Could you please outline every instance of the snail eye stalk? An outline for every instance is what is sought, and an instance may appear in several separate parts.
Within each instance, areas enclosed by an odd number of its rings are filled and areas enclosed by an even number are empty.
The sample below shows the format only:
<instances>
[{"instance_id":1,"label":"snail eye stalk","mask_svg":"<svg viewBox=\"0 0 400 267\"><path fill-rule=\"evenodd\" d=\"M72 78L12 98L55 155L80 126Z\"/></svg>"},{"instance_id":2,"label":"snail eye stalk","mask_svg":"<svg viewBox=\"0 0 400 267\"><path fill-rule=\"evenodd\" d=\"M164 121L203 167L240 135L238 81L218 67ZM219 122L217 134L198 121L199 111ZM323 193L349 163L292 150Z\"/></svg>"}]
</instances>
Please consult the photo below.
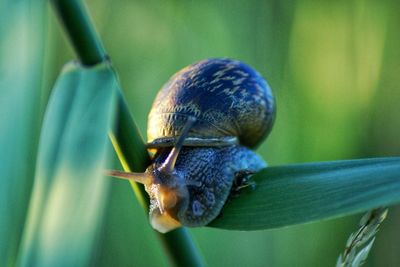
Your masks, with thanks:
<instances>
[{"instance_id":1,"label":"snail eye stalk","mask_svg":"<svg viewBox=\"0 0 400 267\"><path fill-rule=\"evenodd\" d=\"M151 183L151 177L146 173L126 172L114 170L107 170L106 172L105 170L105 175L127 180L132 180L139 183L146 185Z\"/></svg>"},{"instance_id":2,"label":"snail eye stalk","mask_svg":"<svg viewBox=\"0 0 400 267\"><path fill-rule=\"evenodd\" d=\"M162 172L169 173L169 174L173 172L175 165L177 159L180 151L191 127L192 127L196 120L196 118L192 116L190 116L187 121L183 129L181 134L178 139L175 145L168 156L164 163L160 166L159 171Z\"/></svg>"}]
</instances>

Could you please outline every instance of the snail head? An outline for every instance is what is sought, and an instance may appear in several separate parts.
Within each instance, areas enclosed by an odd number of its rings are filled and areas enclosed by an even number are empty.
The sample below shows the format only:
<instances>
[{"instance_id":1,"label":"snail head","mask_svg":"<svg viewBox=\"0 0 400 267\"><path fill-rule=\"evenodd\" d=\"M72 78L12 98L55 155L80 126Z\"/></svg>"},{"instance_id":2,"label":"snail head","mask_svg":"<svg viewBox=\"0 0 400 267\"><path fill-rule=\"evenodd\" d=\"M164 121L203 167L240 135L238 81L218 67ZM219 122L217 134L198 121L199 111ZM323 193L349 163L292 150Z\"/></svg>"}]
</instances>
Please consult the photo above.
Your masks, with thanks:
<instances>
[{"instance_id":1,"label":"snail head","mask_svg":"<svg viewBox=\"0 0 400 267\"><path fill-rule=\"evenodd\" d=\"M177 216L178 212L187 205L189 197L189 193L187 189L187 184L184 178L183 174L178 173L175 168L176 162L185 139L190 129L196 120L194 117L189 117L176 143L169 153L167 157L163 163L154 163L148 167L144 173L127 172L112 170L106 172L107 175L130 180L143 184L150 197L150 209L149 213L152 226L159 231L164 233L181 226Z\"/></svg>"}]
</instances>

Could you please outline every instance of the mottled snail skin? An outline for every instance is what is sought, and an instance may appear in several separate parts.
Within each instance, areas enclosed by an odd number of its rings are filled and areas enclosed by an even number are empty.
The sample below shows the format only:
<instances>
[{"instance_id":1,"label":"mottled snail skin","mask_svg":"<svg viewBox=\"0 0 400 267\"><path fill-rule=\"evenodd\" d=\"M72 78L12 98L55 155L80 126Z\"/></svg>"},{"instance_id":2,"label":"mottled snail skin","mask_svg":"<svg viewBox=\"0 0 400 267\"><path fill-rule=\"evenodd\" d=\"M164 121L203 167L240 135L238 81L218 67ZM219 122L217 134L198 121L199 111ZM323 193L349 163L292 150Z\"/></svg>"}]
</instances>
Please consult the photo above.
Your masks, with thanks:
<instances>
[{"instance_id":1,"label":"mottled snail skin","mask_svg":"<svg viewBox=\"0 0 400 267\"><path fill-rule=\"evenodd\" d=\"M178 204L171 209L167 209L161 214L155 193L151 188L154 185L146 186L146 189L149 194L151 199L150 212L150 220L153 227L162 232L168 231L171 226L176 227L182 225L192 227L202 226L206 225L218 216L229 195L236 172L237 173L242 170L247 170L255 172L267 166L265 163L257 154L245 147L241 146L229 146L225 147L183 147L175 164L176 179L178 179L180 184L185 186L188 191L186 195L177 200ZM159 166L164 162L169 153L170 149L161 149L154 159L154 164ZM174 191L172 187L169 192Z\"/></svg>"},{"instance_id":2,"label":"mottled snail skin","mask_svg":"<svg viewBox=\"0 0 400 267\"><path fill-rule=\"evenodd\" d=\"M258 72L249 66L239 61L228 59L208 59L188 66L177 73L162 87L155 100L148 118L148 127L147 136L150 147L159 147L168 142L173 143L185 124L188 116L194 116L199 121L190 130L187 140L193 137L204 140L228 137L237 137L242 145L252 148L256 147L269 133L272 128L275 116L275 109L274 98L268 85ZM205 141L200 141L200 145L204 145Z\"/></svg>"}]
</instances>

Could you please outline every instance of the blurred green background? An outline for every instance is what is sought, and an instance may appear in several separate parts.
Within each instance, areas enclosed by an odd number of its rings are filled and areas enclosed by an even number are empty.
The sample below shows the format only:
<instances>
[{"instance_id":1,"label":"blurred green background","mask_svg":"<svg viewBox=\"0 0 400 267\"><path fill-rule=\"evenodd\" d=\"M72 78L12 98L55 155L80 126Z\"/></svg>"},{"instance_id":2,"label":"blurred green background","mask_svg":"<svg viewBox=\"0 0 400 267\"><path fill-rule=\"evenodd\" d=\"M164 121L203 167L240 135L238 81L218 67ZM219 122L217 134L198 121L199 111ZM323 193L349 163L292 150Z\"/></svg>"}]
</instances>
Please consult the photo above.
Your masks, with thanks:
<instances>
[{"instance_id":1,"label":"blurred green background","mask_svg":"<svg viewBox=\"0 0 400 267\"><path fill-rule=\"evenodd\" d=\"M400 59L399 2L394 0L374 1L174 1L89 0L87 5L100 35L119 75L121 83L135 119L142 133L146 132L147 113L158 90L174 72L185 66L201 59L212 57L229 57L241 60L255 67L268 81L275 93L278 108L276 124L271 134L258 151L272 165L303 162L399 155L399 147ZM2 75L9 68L22 71L18 76L36 99L36 107L26 108L30 96L21 94L12 99L19 110L19 98L30 117L21 140L29 138L30 144L21 154L20 165L28 166L24 177L30 177L40 123L50 91L63 64L75 57L57 19L46 1L11 1L0 12L4 22L7 16L21 16L13 24L0 28L2 36L15 41L1 42L2 56ZM268 231L240 232L204 228L190 230L209 266L333 266L350 233L356 229L360 215L350 217ZM128 183L114 180L97 249L92 261L94 266L164 266L169 263L147 221L147 216L139 205ZM393 206L379 233L366 266L400 266L400 241L400 209ZM25 189L18 192L19 221L23 222L31 182L27 179ZM7 51L21 51L25 61L4 57ZM11 36L17 26L21 28L23 38ZM18 243L20 229L16 229L10 243ZM1 108L2 120L7 117Z\"/></svg>"}]
</instances>

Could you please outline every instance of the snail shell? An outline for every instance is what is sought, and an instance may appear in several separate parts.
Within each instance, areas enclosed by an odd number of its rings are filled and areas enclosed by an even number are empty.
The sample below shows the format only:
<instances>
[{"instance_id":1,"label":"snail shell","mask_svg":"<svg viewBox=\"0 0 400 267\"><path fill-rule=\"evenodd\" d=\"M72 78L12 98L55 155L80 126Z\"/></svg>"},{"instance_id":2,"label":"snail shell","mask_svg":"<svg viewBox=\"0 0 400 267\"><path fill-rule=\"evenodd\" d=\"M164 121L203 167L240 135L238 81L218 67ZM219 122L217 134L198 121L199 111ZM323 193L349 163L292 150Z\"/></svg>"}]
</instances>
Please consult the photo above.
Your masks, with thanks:
<instances>
[{"instance_id":1,"label":"snail shell","mask_svg":"<svg viewBox=\"0 0 400 267\"><path fill-rule=\"evenodd\" d=\"M260 144L269 133L272 127L275 117L275 109L274 98L270 88L264 79L251 67L239 61L228 59L208 59L188 66L177 73L162 87L155 100L148 118L148 147L153 148L165 146L173 146L181 132L189 116L196 117L197 123L190 129L184 145L199 146L219 146L223 143L232 144L236 141L245 146L253 148Z\"/></svg>"}]
</instances>

